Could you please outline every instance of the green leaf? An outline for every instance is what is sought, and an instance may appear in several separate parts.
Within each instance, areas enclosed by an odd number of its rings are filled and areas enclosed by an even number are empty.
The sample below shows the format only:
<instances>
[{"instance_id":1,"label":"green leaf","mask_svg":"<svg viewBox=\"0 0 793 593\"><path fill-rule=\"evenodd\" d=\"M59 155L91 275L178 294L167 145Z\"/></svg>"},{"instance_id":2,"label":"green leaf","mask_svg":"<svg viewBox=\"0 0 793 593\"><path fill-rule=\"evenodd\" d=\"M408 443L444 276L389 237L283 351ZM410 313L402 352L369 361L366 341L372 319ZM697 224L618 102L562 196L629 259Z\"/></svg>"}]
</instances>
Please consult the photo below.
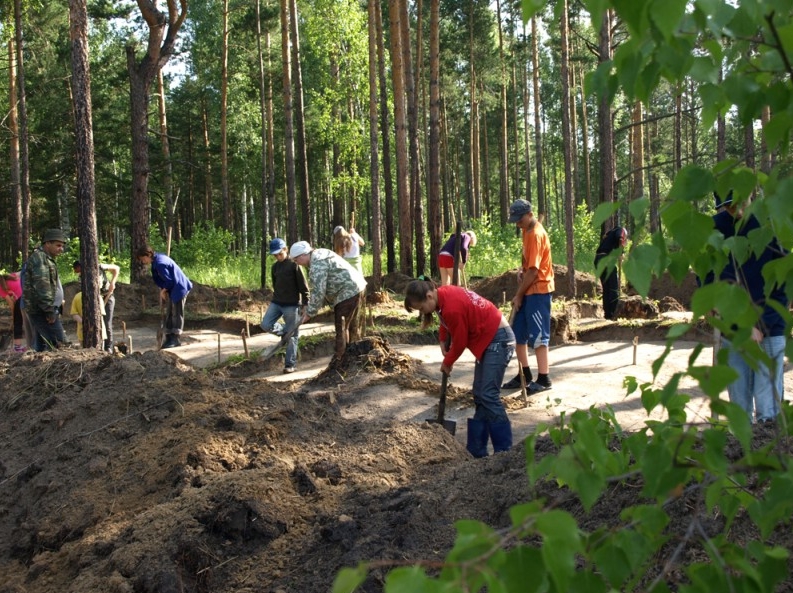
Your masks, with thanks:
<instances>
[{"instance_id":1,"label":"green leaf","mask_svg":"<svg viewBox=\"0 0 793 593\"><path fill-rule=\"evenodd\" d=\"M539 549L524 546L519 546L506 552L506 558L501 571L502 580L508 591L519 591L523 593L537 593L548 590L548 575L542 559L542 555Z\"/></svg>"},{"instance_id":2,"label":"green leaf","mask_svg":"<svg viewBox=\"0 0 793 593\"><path fill-rule=\"evenodd\" d=\"M542 535L544 542L542 549L542 556L546 567L557 590L564 591L568 589L568 584L576 571L576 555L581 552L582 548L578 526L575 520L569 513L558 510L551 510L539 516L536 523L538 532Z\"/></svg>"},{"instance_id":3,"label":"green leaf","mask_svg":"<svg viewBox=\"0 0 793 593\"><path fill-rule=\"evenodd\" d=\"M677 201L667 207L662 214L662 219L671 235L684 251L688 252L692 256L701 250L706 244L713 228L713 221L711 217L697 211L692 203Z\"/></svg>"},{"instance_id":4,"label":"green leaf","mask_svg":"<svg viewBox=\"0 0 793 593\"><path fill-rule=\"evenodd\" d=\"M344 568L337 573L332 588L332 593L351 593L357 589L364 581L368 573L368 563L361 563L355 568Z\"/></svg>"},{"instance_id":5,"label":"green leaf","mask_svg":"<svg viewBox=\"0 0 793 593\"><path fill-rule=\"evenodd\" d=\"M592 221L593 226L599 227L607 220L612 217L614 213L618 211L621 206L620 202L605 202L598 205L593 216Z\"/></svg>"},{"instance_id":6,"label":"green leaf","mask_svg":"<svg viewBox=\"0 0 793 593\"><path fill-rule=\"evenodd\" d=\"M763 128L763 133L766 139L769 150L776 150L780 145L789 143L791 127L793 127L793 115L787 112L773 113L773 115Z\"/></svg>"},{"instance_id":7,"label":"green leaf","mask_svg":"<svg viewBox=\"0 0 793 593\"><path fill-rule=\"evenodd\" d=\"M660 33L665 40L669 41L676 32L685 13L687 0L654 0L649 7L649 19Z\"/></svg>"},{"instance_id":8,"label":"green leaf","mask_svg":"<svg viewBox=\"0 0 793 593\"><path fill-rule=\"evenodd\" d=\"M439 587L426 588L430 583L430 579L421 568L414 566L412 567L401 567L391 570L387 575L385 579L385 590L389 593L415 593L441 590Z\"/></svg>"},{"instance_id":9,"label":"green leaf","mask_svg":"<svg viewBox=\"0 0 793 593\"><path fill-rule=\"evenodd\" d=\"M647 297L650 288L653 272L659 265L661 258L661 251L654 245L643 244L634 247L631 251L629 256L625 261L623 265L623 270L627 278L633 286L642 297Z\"/></svg>"},{"instance_id":10,"label":"green leaf","mask_svg":"<svg viewBox=\"0 0 793 593\"><path fill-rule=\"evenodd\" d=\"M671 189L669 193L669 198L673 200L682 200L690 202L699 199L703 196L712 192L715 184L713 175L710 170L694 165L687 165L676 175Z\"/></svg>"}]
</instances>

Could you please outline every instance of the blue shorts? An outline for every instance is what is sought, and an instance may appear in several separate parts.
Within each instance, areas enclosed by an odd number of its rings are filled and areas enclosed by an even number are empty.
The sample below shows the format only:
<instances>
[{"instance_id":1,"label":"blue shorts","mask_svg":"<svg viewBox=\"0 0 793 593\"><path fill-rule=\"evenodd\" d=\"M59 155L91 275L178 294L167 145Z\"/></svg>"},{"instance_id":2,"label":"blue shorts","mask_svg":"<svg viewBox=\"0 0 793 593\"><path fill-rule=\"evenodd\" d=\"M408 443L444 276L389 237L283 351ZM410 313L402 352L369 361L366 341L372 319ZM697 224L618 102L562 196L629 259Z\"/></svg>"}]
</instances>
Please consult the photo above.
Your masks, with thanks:
<instances>
[{"instance_id":1,"label":"blue shorts","mask_svg":"<svg viewBox=\"0 0 793 593\"><path fill-rule=\"evenodd\" d=\"M512 327L515 335L517 344L526 344L535 349L541 346L548 346L550 339L551 305L552 293L525 295L520 309L515 316Z\"/></svg>"}]
</instances>

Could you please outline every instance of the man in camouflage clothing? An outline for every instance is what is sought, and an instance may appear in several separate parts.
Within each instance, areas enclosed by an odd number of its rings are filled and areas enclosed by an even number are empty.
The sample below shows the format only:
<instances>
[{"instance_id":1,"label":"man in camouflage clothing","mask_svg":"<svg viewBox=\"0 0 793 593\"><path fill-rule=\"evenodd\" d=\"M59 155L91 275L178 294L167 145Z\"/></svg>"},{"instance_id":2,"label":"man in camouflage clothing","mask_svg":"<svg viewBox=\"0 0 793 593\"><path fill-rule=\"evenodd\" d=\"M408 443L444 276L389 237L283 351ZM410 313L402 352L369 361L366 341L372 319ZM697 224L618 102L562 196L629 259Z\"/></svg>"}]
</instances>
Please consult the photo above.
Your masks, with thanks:
<instances>
[{"instance_id":1,"label":"man in camouflage clothing","mask_svg":"<svg viewBox=\"0 0 793 593\"><path fill-rule=\"evenodd\" d=\"M345 352L348 338L355 341L358 337L358 312L366 287L366 282L363 276L338 254L327 249L313 249L308 242L300 241L291 245L289 257L299 265L309 267L309 282L311 290L308 304L299 323L304 323L317 314L320 308L326 303L334 309L336 335L335 356L340 359Z\"/></svg>"},{"instance_id":2,"label":"man in camouflage clothing","mask_svg":"<svg viewBox=\"0 0 793 593\"><path fill-rule=\"evenodd\" d=\"M25 303L25 309L36 334L35 347L37 351L42 351L54 349L67 342L61 319L63 308L64 294L55 260L63 251L67 240L65 233L60 229L48 229L43 237L41 245L35 249L26 262L23 280L23 296Z\"/></svg>"}]
</instances>

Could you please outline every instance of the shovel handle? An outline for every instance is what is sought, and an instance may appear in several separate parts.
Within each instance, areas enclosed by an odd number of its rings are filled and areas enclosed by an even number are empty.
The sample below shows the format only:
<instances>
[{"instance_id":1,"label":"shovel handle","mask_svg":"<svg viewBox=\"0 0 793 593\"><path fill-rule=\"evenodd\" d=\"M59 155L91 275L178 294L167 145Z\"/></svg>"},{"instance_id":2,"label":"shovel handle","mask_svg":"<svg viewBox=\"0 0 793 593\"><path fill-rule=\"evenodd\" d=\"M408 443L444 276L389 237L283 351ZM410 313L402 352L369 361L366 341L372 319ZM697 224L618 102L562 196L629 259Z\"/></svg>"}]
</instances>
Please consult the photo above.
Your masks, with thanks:
<instances>
[{"instance_id":1,"label":"shovel handle","mask_svg":"<svg viewBox=\"0 0 793 593\"><path fill-rule=\"evenodd\" d=\"M441 391L439 401L437 423L443 424L445 417L446 398L448 383L448 379L449 375L445 371L442 375Z\"/></svg>"}]
</instances>

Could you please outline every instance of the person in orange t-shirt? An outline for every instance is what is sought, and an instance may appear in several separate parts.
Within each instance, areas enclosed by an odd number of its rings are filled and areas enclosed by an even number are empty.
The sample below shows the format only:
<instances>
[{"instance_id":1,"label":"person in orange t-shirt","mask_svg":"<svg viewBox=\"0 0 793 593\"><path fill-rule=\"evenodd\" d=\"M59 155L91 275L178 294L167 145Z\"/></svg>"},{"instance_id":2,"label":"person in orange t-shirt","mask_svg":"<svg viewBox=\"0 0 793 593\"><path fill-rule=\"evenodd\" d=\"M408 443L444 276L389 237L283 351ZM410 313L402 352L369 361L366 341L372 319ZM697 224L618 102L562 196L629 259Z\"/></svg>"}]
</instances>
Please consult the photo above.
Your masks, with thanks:
<instances>
[{"instance_id":1,"label":"person in orange t-shirt","mask_svg":"<svg viewBox=\"0 0 793 593\"><path fill-rule=\"evenodd\" d=\"M501 389L515 389L521 386L520 372L524 373L528 393L537 393L551 388L552 384L549 375L549 364L548 349L550 338L551 304L552 294L555 290L550 241L547 232L533 213L531 204L526 200L518 199L510 207L509 221L522 230L522 264L518 274L518 288L512 302L515 313L512 326L516 339L516 355L521 367L516 377L503 385ZM529 345L534 349L537 361L538 373L537 380L533 381L532 373L529 367L528 350Z\"/></svg>"}]
</instances>

